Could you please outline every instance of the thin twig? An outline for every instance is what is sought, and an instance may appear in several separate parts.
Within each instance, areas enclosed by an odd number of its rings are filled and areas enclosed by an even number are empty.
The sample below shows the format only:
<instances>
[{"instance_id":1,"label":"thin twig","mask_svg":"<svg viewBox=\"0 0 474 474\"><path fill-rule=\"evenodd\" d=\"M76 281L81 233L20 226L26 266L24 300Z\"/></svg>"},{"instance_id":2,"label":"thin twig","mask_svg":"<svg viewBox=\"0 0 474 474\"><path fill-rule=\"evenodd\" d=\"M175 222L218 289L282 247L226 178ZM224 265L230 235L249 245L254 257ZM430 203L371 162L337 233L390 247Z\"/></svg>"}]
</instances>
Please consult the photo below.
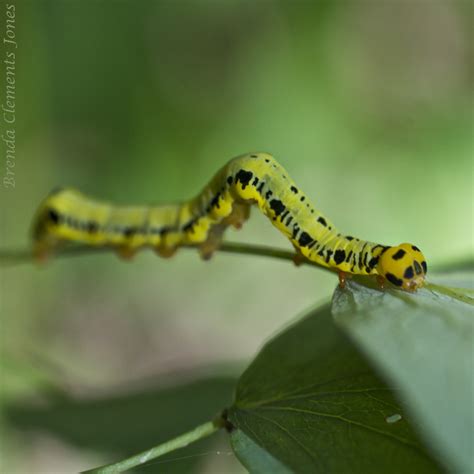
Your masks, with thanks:
<instances>
[{"instance_id":1,"label":"thin twig","mask_svg":"<svg viewBox=\"0 0 474 474\"><path fill-rule=\"evenodd\" d=\"M227 242L223 242L217 251L228 253L261 256L280 259L295 262L295 253L293 252L266 246L250 244ZM54 258L73 257L94 254L101 254L113 252L115 248L106 246L98 247L83 245L73 245L57 249L53 254ZM30 264L36 262L32 250L28 249L18 249L16 250L0 250L0 266L15 266L23 264ZM317 267L317 268L329 271L328 269L308 260L303 260L297 264L305 264ZM197 248L192 246L182 246L186 248Z\"/></svg>"},{"instance_id":2,"label":"thin twig","mask_svg":"<svg viewBox=\"0 0 474 474\"><path fill-rule=\"evenodd\" d=\"M167 453L185 447L191 443L208 436L214 433L223 427L222 420L218 419L203 424L190 431L179 436L173 439L121 461L109 464L89 470L83 472L82 474L113 474L120 473L138 466L142 465Z\"/></svg>"}]
</instances>

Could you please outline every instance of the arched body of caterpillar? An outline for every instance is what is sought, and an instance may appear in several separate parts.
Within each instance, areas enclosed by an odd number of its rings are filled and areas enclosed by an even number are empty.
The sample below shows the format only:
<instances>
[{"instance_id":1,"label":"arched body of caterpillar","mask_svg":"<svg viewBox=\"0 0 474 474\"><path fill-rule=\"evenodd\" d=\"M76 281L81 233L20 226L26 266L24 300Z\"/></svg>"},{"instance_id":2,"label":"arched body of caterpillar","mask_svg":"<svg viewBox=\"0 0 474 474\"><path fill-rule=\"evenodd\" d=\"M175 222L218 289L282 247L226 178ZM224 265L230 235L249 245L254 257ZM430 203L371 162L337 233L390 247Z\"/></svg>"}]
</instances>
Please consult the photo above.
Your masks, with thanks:
<instances>
[{"instance_id":1,"label":"arched body of caterpillar","mask_svg":"<svg viewBox=\"0 0 474 474\"><path fill-rule=\"evenodd\" d=\"M121 207L95 201L72 189L61 189L50 194L41 205L34 224L34 243L36 256L45 255L65 241L79 242L95 246L113 246L121 256L132 256L140 247L151 246L162 256L171 256L182 245L198 247L203 257L208 258L219 245L224 231L230 224L238 228L249 217L250 207L254 204L270 219L271 223L291 241L299 256L339 272L342 283L346 274L376 275L381 282L387 280L397 287L410 291L422 286L427 270L425 258L417 247L407 243L396 246L388 246L370 242L340 233L331 222L316 209L307 197L296 185L282 166L268 153L253 153L234 158L218 172L206 187L193 199L183 203L172 205Z\"/></svg>"}]
</instances>

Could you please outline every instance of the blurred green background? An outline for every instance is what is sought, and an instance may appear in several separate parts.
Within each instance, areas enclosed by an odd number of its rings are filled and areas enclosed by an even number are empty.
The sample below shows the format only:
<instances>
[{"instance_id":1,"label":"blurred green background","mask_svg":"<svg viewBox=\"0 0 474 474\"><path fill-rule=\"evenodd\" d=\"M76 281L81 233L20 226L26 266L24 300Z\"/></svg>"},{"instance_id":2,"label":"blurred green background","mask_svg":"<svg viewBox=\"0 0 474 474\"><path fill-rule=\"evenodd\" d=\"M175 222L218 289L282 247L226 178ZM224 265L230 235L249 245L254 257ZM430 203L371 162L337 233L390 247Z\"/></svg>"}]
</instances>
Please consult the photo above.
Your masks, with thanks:
<instances>
[{"instance_id":1,"label":"blurred green background","mask_svg":"<svg viewBox=\"0 0 474 474\"><path fill-rule=\"evenodd\" d=\"M9 1L16 4L17 52L16 188L1 188L1 246L8 249L28 246L31 217L42 198L56 185L72 185L93 196L119 203L161 203L191 197L232 157L250 151L272 152L316 205L345 232L389 245L407 241L419 244L431 265L467 255L472 247L472 95L473 75L472 7L469 1L386 0L382 1L113 1ZM209 262L201 262L195 252L184 249L169 261L144 251L131 263L123 263L111 254L53 261L43 269L30 265L1 269L1 386L3 419L0 448L2 473L65 473L87 468L151 446L203 422L231 401L234 379L267 337L307 308L328 298L337 282L333 276L313 268L296 268L284 261L218 254ZM138 471L229 473L243 472L222 436L170 457L194 456ZM229 230L227 240L266 243L287 249L290 245L257 211L241 232ZM1 91L5 92L5 73L1 74Z\"/></svg>"}]
</instances>

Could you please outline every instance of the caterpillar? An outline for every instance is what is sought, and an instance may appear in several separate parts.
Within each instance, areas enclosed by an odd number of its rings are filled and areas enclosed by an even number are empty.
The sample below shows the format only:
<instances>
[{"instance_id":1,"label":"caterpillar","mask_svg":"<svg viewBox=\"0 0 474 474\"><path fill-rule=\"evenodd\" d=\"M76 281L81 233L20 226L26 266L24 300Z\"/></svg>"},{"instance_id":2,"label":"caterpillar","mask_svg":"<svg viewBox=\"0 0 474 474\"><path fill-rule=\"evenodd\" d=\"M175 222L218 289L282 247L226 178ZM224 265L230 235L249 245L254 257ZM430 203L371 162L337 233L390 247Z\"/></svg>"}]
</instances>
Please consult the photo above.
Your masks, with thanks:
<instances>
[{"instance_id":1,"label":"caterpillar","mask_svg":"<svg viewBox=\"0 0 474 474\"><path fill-rule=\"evenodd\" d=\"M65 241L84 243L93 246L112 246L122 257L131 257L140 247L151 246L161 257L170 257L183 245L197 247L203 258L208 259L218 247L227 226L239 228L250 216L250 207L255 203L272 224L290 240L299 259L306 259L338 272L341 284L348 275L375 275L382 287L386 281L402 290L413 291L423 285L427 271L426 260L417 246L406 243L395 246L382 245L341 234L332 223L317 210L272 155L265 153L252 153L236 157L219 170L207 186L193 200L171 205L118 207L91 199L76 190L68 188L53 191L41 204L33 224L34 253L38 258L47 255Z\"/></svg>"}]
</instances>

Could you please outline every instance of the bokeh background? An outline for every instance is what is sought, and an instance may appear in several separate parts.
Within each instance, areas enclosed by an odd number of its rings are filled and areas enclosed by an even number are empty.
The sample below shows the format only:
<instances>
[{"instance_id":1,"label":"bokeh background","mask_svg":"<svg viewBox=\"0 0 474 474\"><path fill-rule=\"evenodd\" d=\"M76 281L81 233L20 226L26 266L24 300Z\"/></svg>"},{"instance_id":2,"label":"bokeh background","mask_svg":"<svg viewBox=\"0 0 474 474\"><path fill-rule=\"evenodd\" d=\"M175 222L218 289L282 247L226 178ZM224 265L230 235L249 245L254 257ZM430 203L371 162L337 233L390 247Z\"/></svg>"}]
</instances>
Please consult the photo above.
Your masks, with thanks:
<instances>
[{"instance_id":1,"label":"bokeh background","mask_svg":"<svg viewBox=\"0 0 474 474\"><path fill-rule=\"evenodd\" d=\"M250 151L272 152L319 207L345 232L389 245L411 240L422 248L431 266L467 256L472 248L473 67L472 6L468 0L300 1L201 0L157 1L16 1L17 14L17 139L16 188L1 188L1 247L14 249L28 246L31 217L42 198L56 185L72 185L93 196L124 204L169 202L193 196L231 157ZM329 298L337 280L333 276L313 268L297 268L283 261L217 253L210 262L201 262L195 252L183 249L171 260L161 260L147 250L127 264L108 254L59 259L40 269L31 264L1 269L1 466L4 473L62 473L78 471L145 449L202 423L231 402L234 380L267 338L310 307ZM223 434L169 456L166 462L136 472L243 473ZM289 243L256 211L242 231L229 230L227 240L262 243L289 249ZM1 91L5 91L5 73L1 73Z\"/></svg>"}]
</instances>

